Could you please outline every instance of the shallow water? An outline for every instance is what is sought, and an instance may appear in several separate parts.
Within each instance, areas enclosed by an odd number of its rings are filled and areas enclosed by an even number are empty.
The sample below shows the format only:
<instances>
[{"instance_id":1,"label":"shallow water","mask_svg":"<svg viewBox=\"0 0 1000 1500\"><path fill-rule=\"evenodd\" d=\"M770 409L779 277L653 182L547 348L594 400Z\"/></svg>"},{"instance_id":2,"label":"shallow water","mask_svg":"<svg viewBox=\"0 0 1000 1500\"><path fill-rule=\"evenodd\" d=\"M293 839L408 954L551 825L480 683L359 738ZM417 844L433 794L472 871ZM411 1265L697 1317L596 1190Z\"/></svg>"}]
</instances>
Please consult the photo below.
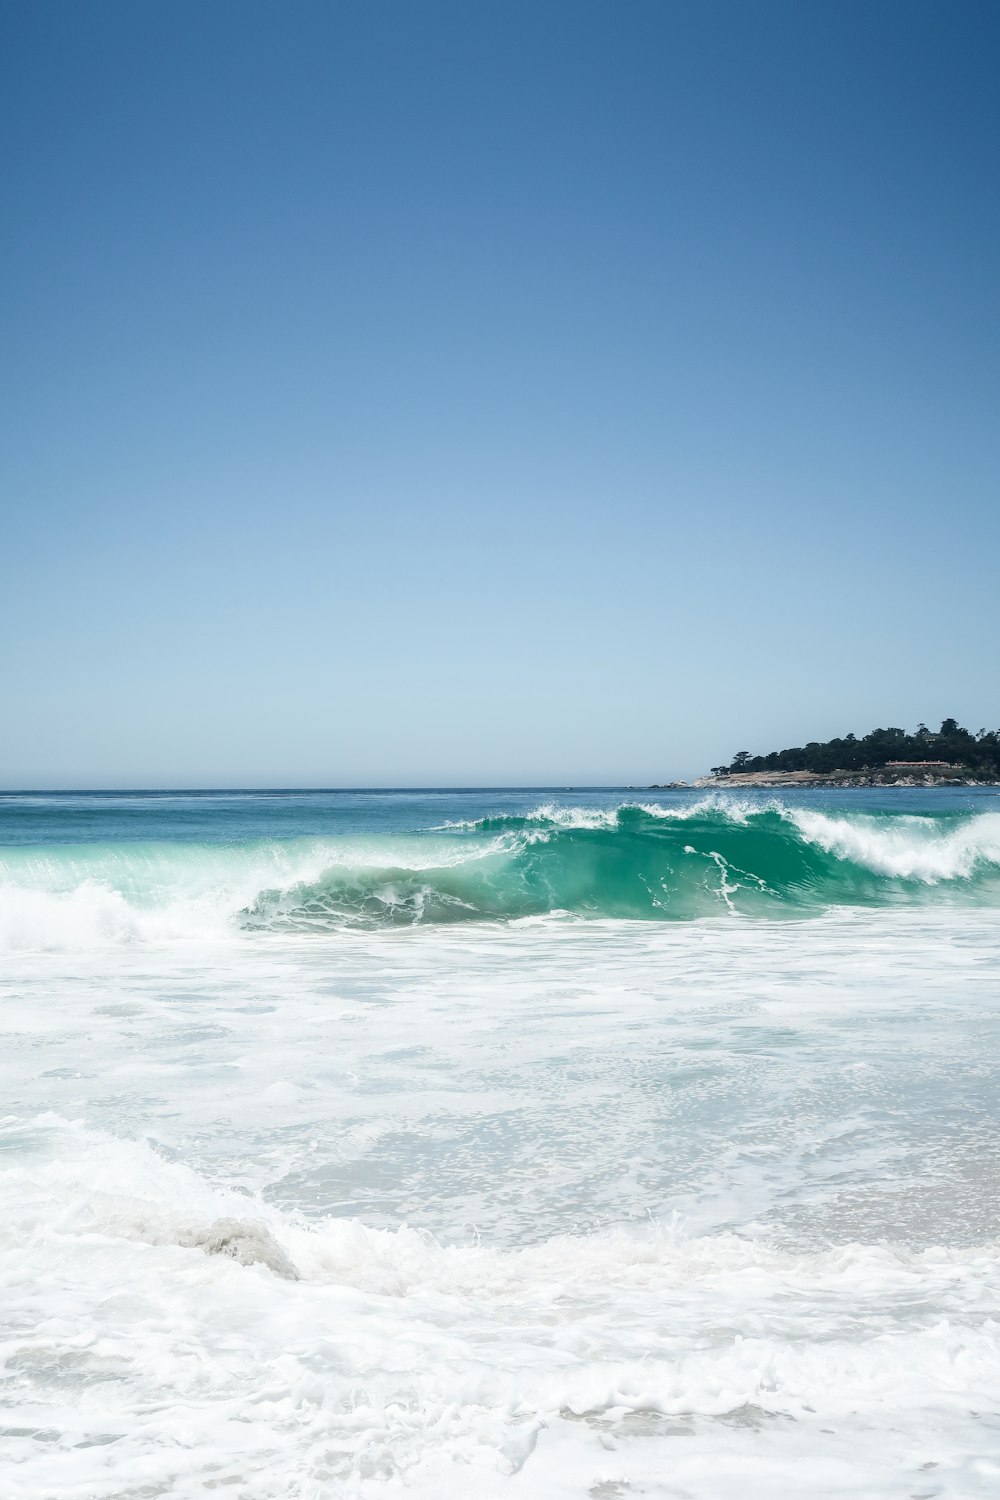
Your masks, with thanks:
<instances>
[{"instance_id":1,"label":"shallow water","mask_svg":"<svg viewBox=\"0 0 1000 1500\"><path fill-rule=\"evenodd\" d=\"M1000 1483L1000 1141L997 1125L1000 939L994 893L996 799L989 793L932 791L707 802L693 794L642 794L647 812L616 811L636 793L459 794L356 798L7 799L0 915L2 1015L0 1157L0 1457L4 1496L102 1500L228 1492L243 1497L436 1496L992 1496ZM449 871L488 858L498 867L477 898L531 910L461 913L398 890L398 871ZM364 902L346 902L343 870L364 883ZM644 916L608 914L627 901Z\"/></svg>"}]
</instances>

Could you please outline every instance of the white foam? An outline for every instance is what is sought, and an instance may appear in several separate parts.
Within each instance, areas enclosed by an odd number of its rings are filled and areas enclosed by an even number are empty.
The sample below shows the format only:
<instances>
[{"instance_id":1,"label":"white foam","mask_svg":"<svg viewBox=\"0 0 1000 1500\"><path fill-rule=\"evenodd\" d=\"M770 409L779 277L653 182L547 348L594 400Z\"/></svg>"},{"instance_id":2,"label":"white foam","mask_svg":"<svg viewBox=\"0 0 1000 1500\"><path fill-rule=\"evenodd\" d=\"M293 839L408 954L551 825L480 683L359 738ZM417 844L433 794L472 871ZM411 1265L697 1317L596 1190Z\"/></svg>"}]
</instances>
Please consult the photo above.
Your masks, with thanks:
<instances>
[{"instance_id":1,"label":"white foam","mask_svg":"<svg viewBox=\"0 0 1000 1500\"><path fill-rule=\"evenodd\" d=\"M863 816L837 817L814 810L787 808L783 814L808 840L840 859L851 860L885 876L922 880L928 884L969 877L978 865L1000 865L1000 814L986 813L944 827L931 818L895 816L890 820Z\"/></svg>"},{"instance_id":2,"label":"white foam","mask_svg":"<svg viewBox=\"0 0 1000 1500\"><path fill-rule=\"evenodd\" d=\"M193 1500L209 1484L256 1496L409 1493L422 1497L504 1493L511 1475L521 1475L519 1494L586 1498L612 1483L656 1495L683 1455L684 1493L712 1500L732 1484L763 1498L811 1473L811 1495L913 1493L923 1463L934 1462L946 1493L989 1494L990 1465L971 1486L963 1457L977 1430L971 1410L989 1412L1000 1404L1000 1324L986 1315L1000 1300L999 1247L916 1252L870 1244L797 1255L735 1233L693 1238L672 1227L561 1238L507 1253L478 1244L448 1249L414 1230L378 1231L349 1218L313 1224L222 1188L149 1149L48 1118L37 1122L48 1147L0 1174L0 1285L10 1324L2 1350L13 1396L0 1421L17 1432L6 1494L111 1500L138 1484Z\"/></svg>"},{"instance_id":3,"label":"white foam","mask_svg":"<svg viewBox=\"0 0 1000 1500\"><path fill-rule=\"evenodd\" d=\"M995 1021L999 944L993 914L935 907L893 913L844 911L802 923L591 923L358 934L330 941L153 942L7 957L0 973L0 1096L17 1117L0 1123L0 1415L4 1500L116 1500L145 1493L197 1500L218 1489L257 1500L309 1497L582 1500L685 1494L692 1500L771 1500L779 1493L817 1497L991 1496L1000 1394L1000 1165L990 1109L1000 1065L981 1041Z\"/></svg>"}]
</instances>

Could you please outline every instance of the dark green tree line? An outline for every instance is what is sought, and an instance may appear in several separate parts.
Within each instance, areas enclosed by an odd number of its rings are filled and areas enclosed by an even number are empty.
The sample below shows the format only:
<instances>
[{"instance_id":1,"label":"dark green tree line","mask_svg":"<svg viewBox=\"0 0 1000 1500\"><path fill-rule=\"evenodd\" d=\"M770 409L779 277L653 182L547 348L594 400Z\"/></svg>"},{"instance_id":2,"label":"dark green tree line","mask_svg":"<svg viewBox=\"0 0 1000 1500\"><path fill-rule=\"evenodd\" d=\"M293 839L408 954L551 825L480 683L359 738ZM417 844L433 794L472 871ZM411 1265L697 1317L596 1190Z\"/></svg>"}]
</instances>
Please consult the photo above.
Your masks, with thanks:
<instances>
[{"instance_id":1,"label":"dark green tree line","mask_svg":"<svg viewBox=\"0 0 1000 1500\"><path fill-rule=\"evenodd\" d=\"M891 761L942 761L961 768L971 775L993 778L1000 776L1000 730L980 729L976 734L960 726L954 718L945 718L936 734L921 723L912 734L898 727L878 728L859 738L852 733L826 742L810 742L805 745L754 756L746 751L738 752L729 765L711 768L715 775L758 772L809 771L820 775L838 771L857 772L881 770Z\"/></svg>"}]
</instances>

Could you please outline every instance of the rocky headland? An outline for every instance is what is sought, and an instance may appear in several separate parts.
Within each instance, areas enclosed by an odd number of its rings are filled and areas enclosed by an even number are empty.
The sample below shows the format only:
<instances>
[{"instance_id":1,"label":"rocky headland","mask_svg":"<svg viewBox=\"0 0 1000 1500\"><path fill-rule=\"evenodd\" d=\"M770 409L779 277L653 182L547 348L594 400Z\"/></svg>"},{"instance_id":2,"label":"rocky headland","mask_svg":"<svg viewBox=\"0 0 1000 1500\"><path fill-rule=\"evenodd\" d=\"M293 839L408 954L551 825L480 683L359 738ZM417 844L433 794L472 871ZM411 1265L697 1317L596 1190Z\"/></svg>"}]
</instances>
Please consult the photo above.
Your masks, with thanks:
<instances>
[{"instance_id":1,"label":"rocky headland","mask_svg":"<svg viewBox=\"0 0 1000 1500\"><path fill-rule=\"evenodd\" d=\"M936 767L932 769L915 766L909 769L901 768L889 770L882 768L851 772L845 771L818 773L806 771L734 773L726 775L706 775L695 780L691 785L696 788L730 789L747 788L798 788L821 787L851 788L860 787L954 787L997 786L997 781L974 776L963 767Z\"/></svg>"}]
</instances>

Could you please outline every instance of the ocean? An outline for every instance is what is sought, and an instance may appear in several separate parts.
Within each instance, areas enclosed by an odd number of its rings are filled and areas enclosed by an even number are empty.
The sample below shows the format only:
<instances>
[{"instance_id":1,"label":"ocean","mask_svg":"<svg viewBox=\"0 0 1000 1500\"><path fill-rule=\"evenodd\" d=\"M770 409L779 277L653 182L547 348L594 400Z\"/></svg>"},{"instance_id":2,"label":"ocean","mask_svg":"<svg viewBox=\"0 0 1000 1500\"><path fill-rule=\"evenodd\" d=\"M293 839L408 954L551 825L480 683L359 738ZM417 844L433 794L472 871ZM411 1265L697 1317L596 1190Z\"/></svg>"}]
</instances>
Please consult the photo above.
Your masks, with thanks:
<instances>
[{"instance_id":1,"label":"ocean","mask_svg":"<svg viewBox=\"0 0 1000 1500\"><path fill-rule=\"evenodd\" d=\"M0 1493L8 1500L330 1500L334 1498L772 1500L776 1497L994 1497L1000 1489L1000 801L994 788L781 793L599 790L6 794L0 797Z\"/></svg>"}]
</instances>

